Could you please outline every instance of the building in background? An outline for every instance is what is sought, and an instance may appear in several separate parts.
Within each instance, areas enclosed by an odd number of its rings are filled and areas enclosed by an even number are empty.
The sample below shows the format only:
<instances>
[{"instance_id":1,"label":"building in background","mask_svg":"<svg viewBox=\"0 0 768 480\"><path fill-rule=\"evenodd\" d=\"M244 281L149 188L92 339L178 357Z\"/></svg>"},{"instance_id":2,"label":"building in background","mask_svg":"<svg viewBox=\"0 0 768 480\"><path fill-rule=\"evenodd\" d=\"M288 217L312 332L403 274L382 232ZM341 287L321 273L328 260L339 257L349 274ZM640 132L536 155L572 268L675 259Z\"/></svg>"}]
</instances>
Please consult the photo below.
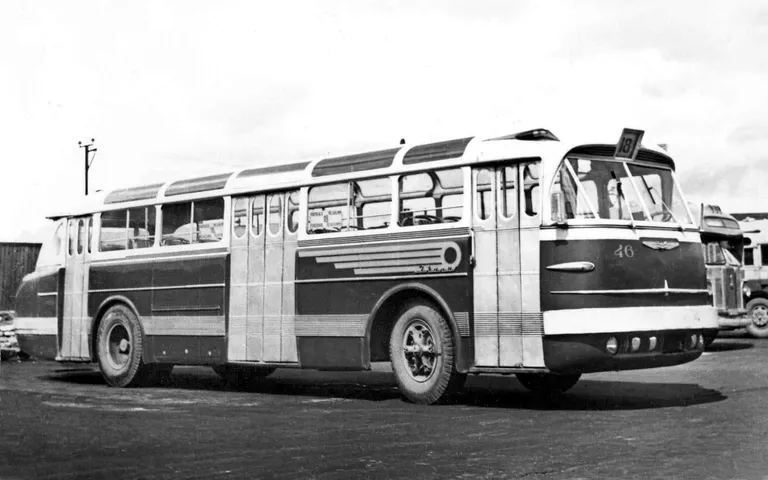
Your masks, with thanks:
<instances>
[{"instance_id":1,"label":"building in background","mask_svg":"<svg viewBox=\"0 0 768 480\"><path fill-rule=\"evenodd\" d=\"M29 273L34 271L36 262L42 245L38 243L0 242L0 311L11 310L13 306L16 292L24 276Z\"/></svg>"}]
</instances>

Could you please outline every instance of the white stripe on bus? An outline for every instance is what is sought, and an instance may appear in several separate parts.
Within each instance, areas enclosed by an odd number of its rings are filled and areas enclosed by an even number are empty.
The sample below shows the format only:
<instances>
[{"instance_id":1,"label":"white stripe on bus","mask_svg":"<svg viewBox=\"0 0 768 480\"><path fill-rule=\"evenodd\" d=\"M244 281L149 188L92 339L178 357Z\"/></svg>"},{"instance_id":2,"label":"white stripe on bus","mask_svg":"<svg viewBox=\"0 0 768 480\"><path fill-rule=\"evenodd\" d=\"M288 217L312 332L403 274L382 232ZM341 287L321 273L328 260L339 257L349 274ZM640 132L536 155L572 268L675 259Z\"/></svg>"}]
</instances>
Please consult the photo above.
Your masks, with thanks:
<instances>
[{"instance_id":1,"label":"white stripe on bus","mask_svg":"<svg viewBox=\"0 0 768 480\"><path fill-rule=\"evenodd\" d=\"M667 307L658 306L650 307L597 308L556 310L544 312L544 335L586 334L643 331L649 331L685 329L718 329L717 309L710 306L685 306Z\"/></svg>"}]
</instances>

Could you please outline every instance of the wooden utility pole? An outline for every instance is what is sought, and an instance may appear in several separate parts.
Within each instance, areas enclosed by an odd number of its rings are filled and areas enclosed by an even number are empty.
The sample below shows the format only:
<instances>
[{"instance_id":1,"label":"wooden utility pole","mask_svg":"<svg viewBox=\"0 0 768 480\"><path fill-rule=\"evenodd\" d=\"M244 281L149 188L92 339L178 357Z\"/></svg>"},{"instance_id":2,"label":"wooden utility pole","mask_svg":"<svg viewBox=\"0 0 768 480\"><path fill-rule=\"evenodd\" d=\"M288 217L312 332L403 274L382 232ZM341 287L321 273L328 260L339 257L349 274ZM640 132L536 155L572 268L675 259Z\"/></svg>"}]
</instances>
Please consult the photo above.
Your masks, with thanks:
<instances>
[{"instance_id":1,"label":"wooden utility pole","mask_svg":"<svg viewBox=\"0 0 768 480\"><path fill-rule=\"evenodd\" d=\"M94 153L98 150L95 148L91 148L96 140L92 138L89 143L85 144L81 142L77 142L80 148L84 148L85 154L85 195L88 196L88 176L89 170L95 156L95 154L92 159L89 153Z\"/></svg>"}]
</instances>

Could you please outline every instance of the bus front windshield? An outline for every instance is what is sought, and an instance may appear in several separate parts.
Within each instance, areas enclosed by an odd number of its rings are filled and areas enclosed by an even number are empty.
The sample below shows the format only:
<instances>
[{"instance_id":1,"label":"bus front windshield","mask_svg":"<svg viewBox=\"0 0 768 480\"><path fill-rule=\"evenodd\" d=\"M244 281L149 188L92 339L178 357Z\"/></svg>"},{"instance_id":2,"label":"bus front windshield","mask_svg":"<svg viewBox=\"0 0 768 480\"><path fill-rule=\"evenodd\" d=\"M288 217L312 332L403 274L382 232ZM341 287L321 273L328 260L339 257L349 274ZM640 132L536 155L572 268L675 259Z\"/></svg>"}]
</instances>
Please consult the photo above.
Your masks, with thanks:
<instances>
[{"instance_id":1,"label":"bus front windshield","mask_svg":"<svg viewBox=\"0 0 768 480\"><path fill-rule=\"evenodd\" d=\"M600 160L576 158L565 158L555 175L552 192L561 192L564 198L566 218L578 220L598 219L603 220L624 220L638 222L658 222L689 225L693 223L675 181L673 172L668 168L635 164L616 160Z\"/></svg>"}]
</instances>

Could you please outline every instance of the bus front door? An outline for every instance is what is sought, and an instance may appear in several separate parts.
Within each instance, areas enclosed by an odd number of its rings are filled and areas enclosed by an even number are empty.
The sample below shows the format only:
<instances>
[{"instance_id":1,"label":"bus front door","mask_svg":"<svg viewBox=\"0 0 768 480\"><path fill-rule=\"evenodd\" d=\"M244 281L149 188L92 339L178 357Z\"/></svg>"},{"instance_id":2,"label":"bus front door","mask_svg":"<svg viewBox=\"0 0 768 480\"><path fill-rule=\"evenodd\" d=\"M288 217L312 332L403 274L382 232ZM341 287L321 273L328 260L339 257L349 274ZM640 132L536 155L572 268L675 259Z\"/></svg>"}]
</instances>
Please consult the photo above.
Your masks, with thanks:
<instances>
[{"instance_id":1,"label":"bus front door","mask_svg":"<svg viewBox=\"0 0 768 480\"><path fill-rule=\"evenodd\" d=\"M528 164L517 164L480 168L473 171L473 219L475 266L473 274L475 365L482 367L543 367L540 326L541 316L538 306L538 235L537 214L532 215L530 189L526 187L525 175L529 172Z\"/></svg>"},{"instance_id":2,"label":"bus front door","mask_svg":"<svg viewBox=\"0 0 768 480\"><path fill-rule=\"evenodd\" d=\"M68 220L67 237L67 248L65 266L63 292L63 309L59 315L58 340L58 353L57 360L78 361L90 361L90 351L88 341L90 326L90 319L87 312L87 302L89 257L92 222L90 218L74 218Z\"/></svg>"}]
</instances>

